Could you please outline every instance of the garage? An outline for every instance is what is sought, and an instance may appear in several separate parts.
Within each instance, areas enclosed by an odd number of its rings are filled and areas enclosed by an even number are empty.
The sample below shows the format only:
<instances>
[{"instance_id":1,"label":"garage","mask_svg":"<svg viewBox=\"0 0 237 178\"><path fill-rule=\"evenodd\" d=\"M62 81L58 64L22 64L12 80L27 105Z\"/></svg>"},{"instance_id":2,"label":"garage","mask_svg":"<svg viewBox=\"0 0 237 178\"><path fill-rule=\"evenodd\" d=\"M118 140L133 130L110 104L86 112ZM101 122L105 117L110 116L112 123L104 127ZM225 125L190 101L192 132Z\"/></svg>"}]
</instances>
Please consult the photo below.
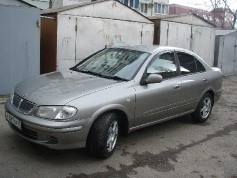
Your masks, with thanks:
<instances>
[{"instance_id":1,"label":"garage","mask_svg":"<svg viewBox=\"0 0 237 178\"><path fill-rule=\"evenodd\" d=\"M215 36L215 26L209 22L194 14L186 14L182 15L173 15L165 16L151 17L150 19L155 23L154 36L154 44L173 46L187 49L192 51L197 54L201 57L211 66L213 66L214 60Z\"/></svg>"},{"instance_id":2,"label":"garage","mask_svg":"<svg viewBox=\"0 0 237 178\"><path fill-rule=\"evenodd\" d=\"M44 10L41 19L41 73L45 73L57 70L62 70L70 68L93 53L106 47L120 45L143 44L152 44L153 42L154 24L149 19L130 8L117 1L110 0L108 1L99 1L83 3L74 5L61 7L56 9Z\"/></svg>"}]
</instances>

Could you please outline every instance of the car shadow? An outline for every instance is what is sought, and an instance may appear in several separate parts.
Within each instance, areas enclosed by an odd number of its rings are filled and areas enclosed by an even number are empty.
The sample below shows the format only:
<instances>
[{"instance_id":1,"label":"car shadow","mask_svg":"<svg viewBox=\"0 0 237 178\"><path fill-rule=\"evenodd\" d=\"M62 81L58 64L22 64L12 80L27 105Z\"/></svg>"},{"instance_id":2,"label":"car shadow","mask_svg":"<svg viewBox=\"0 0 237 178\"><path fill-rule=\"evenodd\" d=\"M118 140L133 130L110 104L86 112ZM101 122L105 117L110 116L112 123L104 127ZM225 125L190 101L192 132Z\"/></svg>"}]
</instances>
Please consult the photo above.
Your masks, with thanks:
<instances>
[{"instance_id":1,"label":"car shadow","mask_svg":"<svg viewBox=\"0 0 237 178\"><path fill-rule=\"evenodd\" d=\"M13 139L11 144L21 145L19 146L15 146L15 150L20 154L29 157L29 155L32 159L40 161L42 163L48 163L55 164L55 162L60 162L60 164L68 164L68 162L73 165L73 162L78 162L79 159L81 163L82 162L86 162L91 161L95 163L97 162L101 162L101 159L97 158L92 155L84 148L80 149L66 150L53 150L46 147L28 141L23 139L16 135L15 135L10 139ZM153 136L157 136L161 138L163 136L158 134L168 132L171 130L180 129L184 129L186 124L194 125L198 125L202 126L204 124L196 124L191 117L192 116L187 115L187 116L180 117L176 119L171 120L151 126L135 131L130 133L127 138L121 137L118 142L118 147L114 152L119 151L123 152L123 148L129 145L138 144L139 140L143 141ZM138 141L132 141L136 139Z\"/></svg>"}]
</instances>

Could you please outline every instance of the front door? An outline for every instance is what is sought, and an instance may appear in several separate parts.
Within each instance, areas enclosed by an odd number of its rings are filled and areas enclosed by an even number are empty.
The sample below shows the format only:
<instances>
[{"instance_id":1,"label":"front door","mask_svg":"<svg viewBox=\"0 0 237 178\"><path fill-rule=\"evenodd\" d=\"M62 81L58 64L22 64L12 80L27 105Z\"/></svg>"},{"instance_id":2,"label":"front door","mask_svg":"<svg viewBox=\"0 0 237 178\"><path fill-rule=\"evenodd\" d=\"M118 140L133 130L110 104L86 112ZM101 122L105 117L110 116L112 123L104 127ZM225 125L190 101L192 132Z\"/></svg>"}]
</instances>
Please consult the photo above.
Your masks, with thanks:
<instances>
[{"instance_id":1,"label":"front door","mask_svg":"<svg viewBox=\"0 0 237 178\"><path fill-rule=\"evenodd\" d=\"M135 86L136 93L136 97L135 126L146 124L160 120L172 117L178 113L178 108L180 97L180 92L181 94L180 88L181 82L177 72L177 66L175 61L174 52L164 52L166 53L159 54L154 57L151 62L148 66L147 71L147 75L154 73L159 74L163 77L163 81L160 83Z\"/></svg>"}]
</instances>

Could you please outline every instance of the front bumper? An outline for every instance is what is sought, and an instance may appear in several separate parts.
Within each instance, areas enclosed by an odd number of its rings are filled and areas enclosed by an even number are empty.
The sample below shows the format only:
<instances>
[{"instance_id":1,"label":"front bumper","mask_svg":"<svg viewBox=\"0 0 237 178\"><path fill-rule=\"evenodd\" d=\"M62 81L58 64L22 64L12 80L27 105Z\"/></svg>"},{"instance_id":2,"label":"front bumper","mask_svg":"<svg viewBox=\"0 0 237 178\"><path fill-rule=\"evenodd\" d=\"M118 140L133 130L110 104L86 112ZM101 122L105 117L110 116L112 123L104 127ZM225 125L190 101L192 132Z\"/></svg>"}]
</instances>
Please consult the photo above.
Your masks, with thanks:
<instances>
[{"instance_id":1,"label":"front bumper","mask_svg":"<svg viewBox=\"0 0 237 178\"><path fill-rule=\"evenodd\" d=\"M9 122L9 124L12 130L22 137L30 141L47 147L53 149L68 149L81 148L86 146L86 141L90 126L89 127L88 120L86 120L58 121L46 120L23 114L16 111L14 107L10 104L10 99L8 99L5 104L5 111L9 113L16 118L21 121L22 125L21 130Z\"/></svg>"}]
</instances>

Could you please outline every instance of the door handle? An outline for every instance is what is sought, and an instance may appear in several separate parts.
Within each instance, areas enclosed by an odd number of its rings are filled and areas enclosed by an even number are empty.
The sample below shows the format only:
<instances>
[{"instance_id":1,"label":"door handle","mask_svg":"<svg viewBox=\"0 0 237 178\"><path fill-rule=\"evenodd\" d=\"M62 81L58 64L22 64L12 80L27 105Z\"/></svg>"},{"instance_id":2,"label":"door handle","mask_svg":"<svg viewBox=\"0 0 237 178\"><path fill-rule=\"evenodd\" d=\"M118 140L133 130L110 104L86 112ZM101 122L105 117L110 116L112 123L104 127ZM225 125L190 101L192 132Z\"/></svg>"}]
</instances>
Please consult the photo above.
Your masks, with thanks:
<instances>
[{"instance_id":1,"label":"door handle","mask_svg":"<svg viewBox=\"0 0 237 178\"><path fill-rule=\"evenodd\" d=\"M207 81L207 79L203 79L203 83L206 83Z\"/></svg>"},{"instance_id":2,"label":"door handle","mask_svg":"<svg viewBox=\"0 0 237 178\"><path fill-rule=\"evenodd\" d=\"M181 85L177 84L173 86L175 87L174 88L175 90L180 88L180 86Z\"/></svg>"}]
</instances>

